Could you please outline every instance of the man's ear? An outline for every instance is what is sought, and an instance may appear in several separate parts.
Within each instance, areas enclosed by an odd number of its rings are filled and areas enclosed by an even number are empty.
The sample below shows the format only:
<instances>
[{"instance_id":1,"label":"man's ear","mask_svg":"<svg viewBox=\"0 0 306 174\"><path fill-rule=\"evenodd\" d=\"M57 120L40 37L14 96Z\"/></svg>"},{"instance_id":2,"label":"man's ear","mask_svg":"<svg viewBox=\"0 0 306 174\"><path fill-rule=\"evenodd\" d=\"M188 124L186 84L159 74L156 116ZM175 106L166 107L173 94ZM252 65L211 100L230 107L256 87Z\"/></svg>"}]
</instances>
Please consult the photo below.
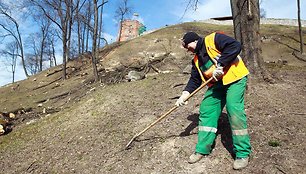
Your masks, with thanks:
<instances>
[{"instance_id":1,"label":"man's ear","mask_svg":"<svg viewBox=\"0 0 306 174\"><path fill-rule=\"evenodd\" d=\"M185 48L185 46L184 39L182 38L178 40L181 42L181 47L184 48Z\"/></svg>"}]
</instances>

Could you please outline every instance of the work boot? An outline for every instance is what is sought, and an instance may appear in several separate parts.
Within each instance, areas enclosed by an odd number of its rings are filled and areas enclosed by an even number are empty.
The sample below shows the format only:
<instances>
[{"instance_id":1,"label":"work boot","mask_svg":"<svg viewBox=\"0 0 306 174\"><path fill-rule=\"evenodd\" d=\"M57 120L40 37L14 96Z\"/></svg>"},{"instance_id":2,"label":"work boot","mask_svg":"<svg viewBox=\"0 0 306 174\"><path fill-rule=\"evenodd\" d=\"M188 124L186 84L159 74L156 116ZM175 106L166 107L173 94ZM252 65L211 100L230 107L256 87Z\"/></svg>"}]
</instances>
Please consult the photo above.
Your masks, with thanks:
<instances>
[{"instance_id":1,"label":"work boot","mask_svg":"<svg viewBox=\"0 0 306 174\"><path fill-rule=\"evenodd\" d=\"M197 154L196 152L192 154L189 158L188 163L192 164L197 162L201 160L205 155L198 153Z\"/></svg>"},{"instance_id":2,"label":"work boot","mask_svg":"<svg viewBox=\"0 0 306 174\"><path fill-rule=\"evenodd\" d=\"M245 157L247 158L236 158L234 162L233 167L235 170L243 169L244 168L248 165L249 159L249 157Z\"/></svg>"}]
</instances>

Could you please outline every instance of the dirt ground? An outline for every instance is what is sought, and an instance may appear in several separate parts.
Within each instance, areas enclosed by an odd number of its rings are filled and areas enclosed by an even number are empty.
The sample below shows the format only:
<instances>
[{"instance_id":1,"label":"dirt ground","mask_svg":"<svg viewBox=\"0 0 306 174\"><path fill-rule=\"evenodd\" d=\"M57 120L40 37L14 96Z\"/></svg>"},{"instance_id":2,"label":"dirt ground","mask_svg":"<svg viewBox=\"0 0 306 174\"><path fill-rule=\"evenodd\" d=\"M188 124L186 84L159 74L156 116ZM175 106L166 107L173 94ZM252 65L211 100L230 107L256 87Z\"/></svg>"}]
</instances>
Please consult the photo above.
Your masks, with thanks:
<instances>
[{"instance_id":1,"label":"dirt ground","mask_svg":"<svg viewBox=\"0 0 306 174\"><path fill-rule=\"evenodd\" d=\"M276 84L266 84L251 78L246 96L246 108L253 151L250 165L242 171L232 171L231 143L230 130L225 111L220 118L218 134L215 147L211 155L197 163L191 165L187 163L187 159L194 149L197 139L196 131L198 112L198 106L202 98L204 90L190 101L188 105L178 109L161 122L140 137L134 142L129 150L124 150L124 147L132 137L172 107L183 86L174 86L187 83L188 75L174 73L155 76L141 81L99 87L95 92L87 96L80 103L75 104L61 112L42 118L40 122L31 124L0 138L1 155L0 159L1 173L304 173L306 164L305 157L305 118L306 72L302 69L288 70L284 67L280 70L275 70L274 74L281 78Z\"/></svg>"},{"instance_id":2,"label":"dirt ground","mask_svg":"<svg viewBox=\"0 0 306 174\"><path fill-rule=\"evenodd\" d=\"M48 76L46 74L56 71L58 67L42 73L25 81L5 87L0 89L1 111L7 111L19 108L30 109L18 115L12 132L0 137L0 173L80 173L84 174L101 173L149 173L153 174L168 173L178 174L233 173L289 173L306 173L305 146L306 116L306 71L305 67L306 63L292 58L292 50L288 49L286 37L271 35L263 44L263 50L268 69L276 79L276 83L270 84L250 76L246 96L246 109L252 148L251 160L248 167L240 171L233 171L232 142L229 124L225 109L220 117L215 147L211 154L196 164L188 164L187 160L194 150L197 140L198 111L205 89L201 91L190 100L187 106L180 107L163 120L135 140L128 150L123 149L132 137L174 106L175 102L188 80L189 75L178 71L162 74L152 75L143 80L133 82L105 83L109 81L116 81L112 73L104 75L102 83L92 83L90 64L82 68L73 63L69 64L72 77L64 81L58 81L60 73ZM144 37L145 41L155 43L154 39ZM288 61L284 64L279 64L279 59ZM268 45L272 45L273 53L269 52ZM143 43L139 40L134 41L130 44ZM160 63L169 68L165 62L170 60L166 60ZM113 51L109 55L121 55ZM119 65L114 60L113 64Z\"/></svg>"}]
</instances>

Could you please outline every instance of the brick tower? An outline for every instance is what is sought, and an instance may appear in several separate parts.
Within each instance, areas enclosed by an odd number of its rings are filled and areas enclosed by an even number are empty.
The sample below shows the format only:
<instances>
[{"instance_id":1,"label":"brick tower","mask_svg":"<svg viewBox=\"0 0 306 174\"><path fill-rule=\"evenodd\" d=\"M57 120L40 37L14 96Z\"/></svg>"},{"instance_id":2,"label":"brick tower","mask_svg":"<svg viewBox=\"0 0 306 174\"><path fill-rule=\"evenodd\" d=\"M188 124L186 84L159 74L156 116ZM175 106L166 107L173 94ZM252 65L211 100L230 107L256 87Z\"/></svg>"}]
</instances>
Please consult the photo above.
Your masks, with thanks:
<instances>
[{"instance_id":1,"label":"brick tower","mask_svg":"<svg viewBox=\"0 0 306 174\"><path fill-rule=\"evenodd\" d=\"M137 20L132 20L128 19L121 22L121 27L119 27L118 37L118 41L124 41L129 40L136 37L140 35L139 33L139 29L144 26L144 25ZM120 30L121 28L121 32Z\"/></svg>"}]
</instances>

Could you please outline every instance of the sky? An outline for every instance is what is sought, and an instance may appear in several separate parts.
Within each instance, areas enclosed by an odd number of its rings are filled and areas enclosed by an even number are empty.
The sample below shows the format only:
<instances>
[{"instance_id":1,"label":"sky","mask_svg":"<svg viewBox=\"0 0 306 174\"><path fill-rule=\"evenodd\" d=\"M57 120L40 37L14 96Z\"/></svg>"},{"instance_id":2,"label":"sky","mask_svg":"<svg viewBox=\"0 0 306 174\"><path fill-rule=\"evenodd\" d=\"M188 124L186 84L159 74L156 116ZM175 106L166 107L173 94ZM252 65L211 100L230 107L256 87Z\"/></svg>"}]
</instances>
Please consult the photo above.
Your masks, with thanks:
<instances>
[{"instance_id":1,"label":"sky","mask_svg":"<svg viewBox=\"0 0 306 174\"><path fill-rule=\"evenodd\" d=\"M147 30L154 30L168 25L172 25L184 22L208 19L213 17L230 16L231 14L230 0L200 0L197 11L189 10L184 16L184 13L188 0L156 0L152 1L146 0L129 0L129 5L132 9L132 13L138 13L138 20L146 26ZM297 19L297 0L260 0L262 1L260 6L266 11L266 18L293 19ZM118 30L118 24L113 15L120 0L110 0L104 7L105 11L103 19L104 31L103 36L110 42L116 41ZM29 18L25 19L21 17L22 11L13 15L19 23L21 29L22 37L25 38L29 35L31 35L35 29L35 23ZM0 86L11 83L12 79L12 74L10 71L9 73L10 67L4 62L2 57L0 57ZM25 75L20 65L20 60L18 60L18 66L15 78L17 80L25 79ZM306 21L306 0L301 0L301 18ZM0 49L4 49L4 43L10 41L9 37L5 40L0 40ZM57 51L57 62L61 61L61 53L60 46ZM0 2L6 2L4 3L14 4L15 0L0 0Z\"/></svg>"}]
</instances>

